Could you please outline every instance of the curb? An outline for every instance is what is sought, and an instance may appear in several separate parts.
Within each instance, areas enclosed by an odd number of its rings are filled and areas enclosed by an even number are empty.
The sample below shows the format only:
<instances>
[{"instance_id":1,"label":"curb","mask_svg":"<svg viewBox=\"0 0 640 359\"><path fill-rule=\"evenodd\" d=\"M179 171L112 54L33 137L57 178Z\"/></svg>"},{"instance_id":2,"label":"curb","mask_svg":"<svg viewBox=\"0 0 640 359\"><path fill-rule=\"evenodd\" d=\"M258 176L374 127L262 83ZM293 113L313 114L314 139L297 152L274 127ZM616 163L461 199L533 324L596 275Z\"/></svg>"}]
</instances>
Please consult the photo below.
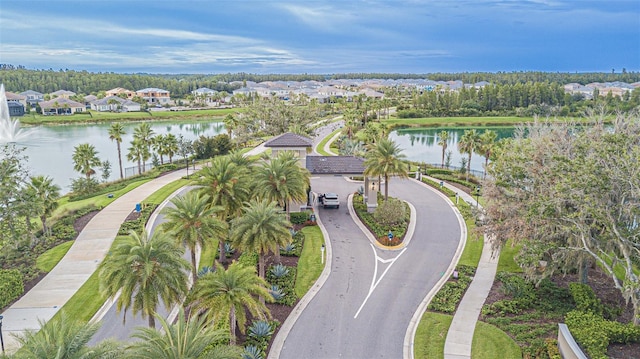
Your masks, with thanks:
<instances>
[{"instance_id":1,"label":"curb","mask_svg":"<svg viewBox=\"0 0 640 359\"><path fill-rule=\"evenodd\" d=\"M415 179L409 179L416 182L434 192L447 201L456 215L460 226L461 232L459 243L453 258L449 266L442 277L425 297L417 309L412 318L406 331L403 349L403 359L414 359L414 341L418 326L422 317L426 311L428 305L435 295L444 285L448 280L457 265L466 244L467 234L467 229L464 219L459 211L452 201L441 192L422 182Z\"/></svg>"}]
</instances>

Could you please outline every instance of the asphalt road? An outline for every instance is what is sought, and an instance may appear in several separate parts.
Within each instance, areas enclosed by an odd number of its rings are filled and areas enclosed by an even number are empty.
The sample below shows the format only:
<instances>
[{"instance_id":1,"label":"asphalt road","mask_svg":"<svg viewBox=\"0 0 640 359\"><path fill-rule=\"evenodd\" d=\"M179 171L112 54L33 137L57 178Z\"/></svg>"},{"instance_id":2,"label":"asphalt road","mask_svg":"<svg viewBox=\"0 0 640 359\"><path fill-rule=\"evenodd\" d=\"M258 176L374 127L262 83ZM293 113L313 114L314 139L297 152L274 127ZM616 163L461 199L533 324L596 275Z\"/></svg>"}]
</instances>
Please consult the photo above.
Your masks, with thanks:
<instances>
[{"instance_id":1,"label":"asphalt road","mask_svg":"<svg viewBox=\"0 0 640 359\"><path fill-rule=\"evenodd\" d=\"M135 332L135 328L140 327L148 327L148 319L142 317L140 313L134 316L132 311L130 310L125 313L117 311L117 305L114 303L105 313L101 320L101 326L94 336L93 336L88 345L94 345L106 339L112 339L124 342L132 341L131 335ZM151 225L150 229L151 233L161 224L164 222L164 215L158 214ZM157 313L165 317L169 315L170 310L160 301L159 307ZM192 187L184 187L175 195L181 195L190 190ZM188 249L184 253L184 258L190 261L190 253ZM156 319L156 328L161 328L160 324ZM163 207L159 206L157 211L160 211ZM167 205L172 206L168 202Z\"/></svg>"},{"instance_id":2,"label":"asphalt road","mask_svg":"<svg viewBox=\"0 0 640 359\"><path fill-rule=\"evenodd\" d=\"M458 219L448 203L433 191L413 181L393 178L390 182L390 195L411 202L416 208L417 218L414 236L406 248L399 250L383 250L372 245L352 219L347 210L347 195L357 190L361 183L348 182L341 177L312 178L312 190L318 193L332 191L342 196L340 209L316 209L329 234L333 251L331 274L323 286L299 317L285 340L279 358L402 358L404 339L410 320L421 302L443 274L453 258L461 236Z\"/></svg>"}]
</instances>

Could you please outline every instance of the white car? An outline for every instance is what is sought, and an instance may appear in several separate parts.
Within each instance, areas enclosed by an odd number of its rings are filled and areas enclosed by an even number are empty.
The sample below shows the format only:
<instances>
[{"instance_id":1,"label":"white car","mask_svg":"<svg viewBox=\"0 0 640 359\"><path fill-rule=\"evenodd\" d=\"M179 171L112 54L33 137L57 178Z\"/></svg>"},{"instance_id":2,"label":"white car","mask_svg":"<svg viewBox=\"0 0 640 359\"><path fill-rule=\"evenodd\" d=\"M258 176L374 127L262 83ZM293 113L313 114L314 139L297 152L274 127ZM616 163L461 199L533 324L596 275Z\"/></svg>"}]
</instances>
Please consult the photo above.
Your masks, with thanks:
<instances>
[{"instance_id":1,"label":"white car","mask_svg":"<svg viewBox=\"0 0 640 359\"><path fill-rule=\"evenodd\" d=\"M332 207L339 208L339 198L337 194L335 193L325 193L320 195L320 202L323 206L325 208Z\"/></svg>"}]
</instances>

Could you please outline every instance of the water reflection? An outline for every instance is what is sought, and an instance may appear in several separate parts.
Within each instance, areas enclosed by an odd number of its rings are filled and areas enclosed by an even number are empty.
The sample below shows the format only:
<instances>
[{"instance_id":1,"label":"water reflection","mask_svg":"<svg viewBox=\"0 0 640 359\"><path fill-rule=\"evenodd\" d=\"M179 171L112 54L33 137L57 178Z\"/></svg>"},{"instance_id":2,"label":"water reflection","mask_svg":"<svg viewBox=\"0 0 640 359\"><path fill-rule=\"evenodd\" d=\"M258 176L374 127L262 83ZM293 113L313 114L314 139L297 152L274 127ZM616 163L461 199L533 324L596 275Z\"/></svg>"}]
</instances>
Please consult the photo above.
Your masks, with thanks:
<instances>
[{"instance_id":1,"label":"water reflection","mask_svg":"<svg viewBox=\"0 0 640 359\"><path fill-rule=\"evenodd\" d=\"M28 164L32 174L51 176L56 184L60 185L63 193L68 193L71 180L80 176L73 169L72 153L75 146L82 143L90 143L97 149L99 158L103 161L108 160L111 164L112 171L110 181L119 178L119 173L116 142L109 140L108 131L110 123L95 124L50 126L37 126L37 133L16 143L20 146L26 147L25 153L29 158ZM225 133L224 125L220 123L200 121L196 122L182 122L178 123L163 121L161 122L149 122L155 135L172 133L177 137L181 135L188 139L194 140L201 136L214 136L221 133ZM134 162L127 160L126 156L132 140L134 128L139 126L140 122L127 122L122 124L126 132L121 143L123 167L137 166Z\"/></svg>"},{"instance_id":2,"label":"water reflection","mask_svg":"<svg viewBox=\"0 0 640 359\"><path fill-rule=\"evenodd\" d=\"M450 165L456 167L460 167L463 155L458 151L458 142L465 130L474 129L480 134L487 130L491 130L497 133L497 140L512 137L515 129L514 127L482 127L448 128L435 127L433 128L411 128L399 129L392 132L389 137L397 143L409 160L431 164L438 166L442 163L442 146L438 145L439 138L438 135L441 131L447 131L449 135L447 143L447 152L451 150L451 158ZM472 157L471 166L471 170L483 171L484 157L474 153ZM467 158L466 153L463 157Z\"/></svg>"}]
</instances>

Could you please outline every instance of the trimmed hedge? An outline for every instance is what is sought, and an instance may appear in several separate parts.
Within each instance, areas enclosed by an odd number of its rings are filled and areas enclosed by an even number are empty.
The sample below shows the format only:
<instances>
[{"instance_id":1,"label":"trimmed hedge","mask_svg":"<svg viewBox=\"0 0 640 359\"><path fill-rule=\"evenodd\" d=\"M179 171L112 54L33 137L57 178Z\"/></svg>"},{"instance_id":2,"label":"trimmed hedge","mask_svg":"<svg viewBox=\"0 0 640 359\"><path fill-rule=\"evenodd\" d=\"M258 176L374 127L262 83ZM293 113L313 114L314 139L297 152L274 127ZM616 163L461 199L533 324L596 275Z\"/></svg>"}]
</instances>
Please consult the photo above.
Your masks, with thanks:
<instances>
[{"instance_id":1,"label":"trimmed hedge","mask_svg":"<svg viewBox=\"0 0 640 359\"><path fill-rule=\"evenodd\" d=\"M290 213L290 222L293 224L303 224L307 222L309 220L310 216L313 212L311 211L303 211L301 212L294 212Z\"/></svg>"},{"instance_id":2,"label":"trimmed hedge","mask_svg":"<svg viewBox=\"0 0 640 359\"><path fill-rule=\"evenodd\" d=\"M297 300L295 292L295 281L297 273L297 267L293 267L287 266L288 272L285 276L278 278L274 276L271 269L274 266L270 266L266 274L266 278L267 282L271 285L275 285L285 294L284 297L276 301L276 303L285 305L290 306L294 304Z\"/></svg>"},{"instance_id":3,"label":"trimmed hedge","mask_svg":"<svg viewBox=\"0 0 640 359\"><path fill-rule=\"evenodd\" d=\"M565 322L576 340L592 359L603 359L607 358L606 352L610 343L621 343L623 344L640 341L640 327L635 326L631 323L624 324L619 322L606 320L602 317L591 312L571 311L565 316Z\"/></svg>"},{"instance_id":4,"label":"trimmed hedge","mask_svg":"<svg viewBox=\"0 0 640 359\"><path fill-rule=\"evenodd\" d=\"M22 275L19 270L15 269L6 270L4 269L0 269L0 293L3 293L0 297L0 309L5 307L21 296L24 291L24 288Z\"/></svg>"},{"instance_id":5,"label":"trimmed hedge","mask_svg":"<svg viewBox=\"0 0 640 359\"><path fill-rule=\"evenodd\" d=\"M465 292L472 280L471 278L475 272L475 268L470 266L461 265L456 268L459 273L459 278L457 279L450 278L434 297L428 306L428 309L433 311L450 314L455 312L457 307Z\"/></svg>"}]
</instances>

